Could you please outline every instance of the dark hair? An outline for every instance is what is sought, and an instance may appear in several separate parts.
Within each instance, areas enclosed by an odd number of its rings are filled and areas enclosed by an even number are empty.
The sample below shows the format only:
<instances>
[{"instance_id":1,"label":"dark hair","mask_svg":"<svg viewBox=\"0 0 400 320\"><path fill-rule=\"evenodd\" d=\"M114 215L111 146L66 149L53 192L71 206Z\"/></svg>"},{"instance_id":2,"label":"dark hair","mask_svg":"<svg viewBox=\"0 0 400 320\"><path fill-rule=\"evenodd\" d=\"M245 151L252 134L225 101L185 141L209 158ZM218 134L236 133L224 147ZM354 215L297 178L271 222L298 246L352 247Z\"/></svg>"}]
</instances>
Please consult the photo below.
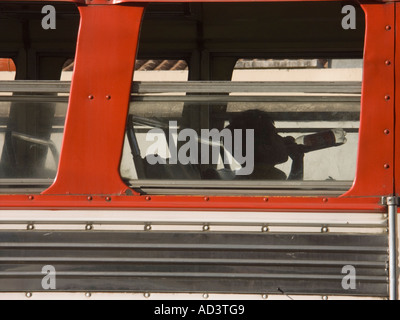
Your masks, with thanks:
<instances>
[{"instance_id":1,"label":"dark hair","mask_svg":"<svg viewBox=\"0 0 400 320\"><path fill-rule=\"evenodd\" d=\"M233 117L227 128L233 132L234 130L238 129L242 130L242 142L241 140L242 151L246 150L246 129L254 129L254 159L255 163L261 163L273 165L287 161L287 154L284 148L282 148L283 143L283 139L277 132L274 121L271 118L268 113L260 110L247 110L249 111L242 112ZM235 150L235 144L232 149Z\"/></svg>"},{"instance_id":2,"label":"dark hair","mask_svg":"<svg viewBox=\"0 0 400 320\"><path fill-rule=\"evenodd\" d=\"M246 138L245 129L254 129L254 143L256 147L263 144L271 144L271 139L277 134L274 121L270 117L267 112L255 109L256 110L249 110L242 112L237 115L233 117L230 123L226 128L232 131L238 129L243 130L242 141L243 151L246 147Z\"/></svg>"},{"instance_id":3,"label":"dark hair","mask_svg":"<svg viewBox=\"0 0 400 320\"><path fill-rule=\"evenodd\" d=\"M240 113L232 118L227 128L231 130L238 129L254 129L255 134L263 132L269 134L276 134L275 123L270 117L267 112L255 109L252 110L248 110Z\"/></svg>"}]
</instances>

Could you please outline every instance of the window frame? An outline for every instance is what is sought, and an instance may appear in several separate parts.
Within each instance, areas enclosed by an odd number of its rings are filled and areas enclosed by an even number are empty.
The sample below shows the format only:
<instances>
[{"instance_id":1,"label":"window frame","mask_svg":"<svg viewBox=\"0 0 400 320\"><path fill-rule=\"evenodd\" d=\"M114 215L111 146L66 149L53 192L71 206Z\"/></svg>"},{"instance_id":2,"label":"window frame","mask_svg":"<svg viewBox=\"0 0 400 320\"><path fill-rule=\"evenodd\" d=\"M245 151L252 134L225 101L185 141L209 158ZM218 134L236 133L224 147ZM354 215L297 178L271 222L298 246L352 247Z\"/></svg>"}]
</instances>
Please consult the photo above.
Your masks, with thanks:
<instances>
[{"instance_id":1,"label":"window frame","mask_svg":"<svg viewBox=\"0 0 400 320\"><path fill-rule=\"evenodd\" d=\"M129 45L123 42L128 37L137 41L143 12L144 4L133 4L128 0L120 0L106 6L95 6L106 1L94 0L92 5L83 5L83 0L65 1L80 3L81 21L76 58L76 69L74 73L58 173L56 180L52 186L39 195L0 195L0 208L28 207L33 208L128 208L186 209L193 208L205 210L217 209L222 210L233 209L311 211L347 210L384 212L385 208L379 201L382 196L393 194L394 174L394 63L388 64L384 61L394 61L395 31L395 3L375 4L361 3L366 19L363 78L360 123L360 130L356 177L350 190L339 197L319 196L300 197L296 196L279 197L269 196L209 196L206 192L202 195L192 196L148 196L126 187L119 175L119 162L115 164L115 152L120 155L122 150L124 127L120 123L125 120L124 114L114 121L109 129L115 133L103 136L107 148L111 152L104 152L104 158L91 167L92 159L82 159L85 163L78 171L75 167L77 162L70 159L75 147L98 151L90 145L94 136L89 132L90 128L79 125L77 130L75 121L80 118L82 122L105 120L100 111L96 112L98 118L88 119L88 112L83 110L99 97L105 100L101 103L107 108L107 96L111 95L111 100L113 104L122 104L122 113L127 108L130 90L130 80L133 73L136 43ZM98 59L106 58L112 60L122 53L123 59L118 64L106 67L98 73L91 88L84 84L94 73L96 58L92 55L93 47L86 43L96 44L99 54ZM104 43L103 35L99 30L106 31L103 24L112 23L117 24L110 32L121 31L124 35L113 40L118 49L110 53L108 40ZM120 68L125 64L128 71L114 79L111 94L106 84L110 68ZM99 14L101 10L107 10L107 21L94 19L95 11ZM123 22L124 18L136 21L135 27L130 27ZM84 140L79 135L79 131L88 133ZM117 136L117 145L115 149L107 147L116 142ZM130 12L122 13L121 7ZM119 7L118 3L129 4ZM127 15L121 20L121 14ZM106 166L108 172L102 172ZM120 95L121 99L113 99ZM90 98L93 93L95 100ZM97 173L101 177L94 177Z\"/></svg>"}]
</instances>

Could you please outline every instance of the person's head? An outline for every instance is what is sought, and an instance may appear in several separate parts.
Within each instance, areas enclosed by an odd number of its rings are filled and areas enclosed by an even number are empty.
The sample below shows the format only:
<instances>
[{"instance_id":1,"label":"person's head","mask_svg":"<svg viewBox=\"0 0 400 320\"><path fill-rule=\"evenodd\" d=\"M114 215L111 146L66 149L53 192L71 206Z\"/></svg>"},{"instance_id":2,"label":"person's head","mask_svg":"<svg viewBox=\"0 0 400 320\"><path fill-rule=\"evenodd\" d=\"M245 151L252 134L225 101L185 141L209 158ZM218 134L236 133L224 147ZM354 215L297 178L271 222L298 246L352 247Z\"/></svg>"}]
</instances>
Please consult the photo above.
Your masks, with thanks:
<instances>
[{"instance_id":1,"label":"person's head","mask_svg":"<svg viewBox=\"0 0 400 320\"><path fill-rule=\"evenodd\" d=\"M260 163L271 165L274 165L286 162L288 159L288 151L285 143L285 139L278 134L273 121L266 112L258 110L247 110L249 111L242 112L232 118L227 128L233 132L233 130L238 129L242 130L242 150L246 150L246 129L254 129L254 160L255 164Z\"/></svg>"}]
</instances>

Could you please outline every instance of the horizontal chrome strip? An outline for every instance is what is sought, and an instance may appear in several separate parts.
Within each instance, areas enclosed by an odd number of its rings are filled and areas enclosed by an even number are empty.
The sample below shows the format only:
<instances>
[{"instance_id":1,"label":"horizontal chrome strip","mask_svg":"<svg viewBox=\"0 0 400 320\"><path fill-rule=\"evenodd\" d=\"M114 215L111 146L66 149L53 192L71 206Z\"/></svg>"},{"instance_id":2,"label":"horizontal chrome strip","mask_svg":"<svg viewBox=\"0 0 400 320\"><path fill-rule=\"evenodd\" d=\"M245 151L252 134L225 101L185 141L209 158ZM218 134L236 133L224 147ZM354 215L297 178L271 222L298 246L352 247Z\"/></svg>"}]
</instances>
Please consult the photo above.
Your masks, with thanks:
<instances>
[{"instance_id":1,"label":"horizontal chrome strip","mask_svg":"<svg viewBox=\"0 0 400 320\"><path fill-rule=\"evenodd\" d=\"M384 213L316 212L270 212L244 211L199 211L177 210L99 210L95 209L79 210L33 210L0 210L0 225L11 224L23 224L27 223L42 224L78 224L123 225L145 224L160 225L202 225L206 224L214 226L234 225L251 226L267 225L272 226L321 226L350 228L354 227L377 228L387 228L387 217Z\"/></svg>"},{"instance_id":2,"label":"horizontal chrome strip","mask_svg":"<svg viewBox=\"0 0 400 320\"><path fill-rule=\"evenodd\" d=\"M177 277L182 278L212 278L255 279L271 279L275 280L280 279L307 280L336 280L340 281L343 279L343 275L305 274L257 274L235 273L208 273L186 272L123 272L117 271L119 272L58 272L57 277L116 277L120 278L131 277L140 277L173 278ZM5 277L19 277L36 276L43 277L42 272L26 272L22 271L16 272L0 272L0 278ZM381 282L387 281L387 276L357 276L358 281Z\"/></svg>"},{"instance_id":3,"label":"horizontal chrome strip","mask_svg":"<svg viewBox=\"0 0 400 320\"><path fill-rule=\"evenodd\" d=\"M185 82L132 82L132 92L139 93L185 92L196 93L219 93L242 92L293 92L316 93L336 93L357 94L361 94L361 82L354 81L350 82L331 82L327 81L315 82L250 82L228 81L189 81ZM0 92L61 93L70 93L71 81L49 81L39 80L35 81L27 80L16 80L14 81L0 81Z\"/></svg>"},{"instance_id":4,"label":"horizontal chrome strip","mask_svg":"<svg viewBox=\"0 0 400 320\"><path fill-rule=\"evenodd\" d=\"M208 259L180 258L179 260L171 258L126 258L122 257L108 258L103 257L99 258L85 257L76 258L72 257L0 257L0 263L27 263L29 262L40 263L44 262L49 263L71 263L75 262L84 263L92 263L96 262L103 263L139 264L141 263L160 264L165 264L174 263L179 264L210 265L214 264L219 265L227 264L232 265L280 265L315 266L323 267L334 266L342 266L348 264L356 267L373 268L386 267L387 263L384 261L347 261L343 260L333 261L292 260L273 260L251 259L243 259L239 260L235 259Z\"/></svg>"},{"instance_id":5,"label":"horizontal chrome strip","mask_svg":"<svg viewBox=\"0 0 400 320\"><path fill-rule=\"evenodd\" d=\"M0 300L7 300L90 300L164 300L162 301L171 300L201 300L205 301L222 300L235 300L239 301L252 300L340 300L382 300L386 299L385 297L363 296L350 296L351 292L346 295L297 295L281 293L273 294L244 294L222 293L185 293L131 292L112 292L110 289L110 292L96 292L91 291L85 292L13 292L0 292Z\"/></svg>"}]
</instances>

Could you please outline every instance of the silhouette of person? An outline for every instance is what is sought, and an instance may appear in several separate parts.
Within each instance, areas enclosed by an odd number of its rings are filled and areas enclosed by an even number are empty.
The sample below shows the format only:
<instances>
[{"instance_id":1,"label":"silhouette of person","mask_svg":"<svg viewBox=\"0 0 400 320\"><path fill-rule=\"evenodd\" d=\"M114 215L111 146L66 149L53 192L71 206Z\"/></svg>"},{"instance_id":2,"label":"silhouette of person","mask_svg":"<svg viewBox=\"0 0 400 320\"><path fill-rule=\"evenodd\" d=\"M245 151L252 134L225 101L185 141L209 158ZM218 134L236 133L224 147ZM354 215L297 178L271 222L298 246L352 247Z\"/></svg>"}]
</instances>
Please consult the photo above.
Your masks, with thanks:
<instances>
[{"instance_id":1,"label":"silhouette of person","mask_svg":"<svg viewBox=\"0 0 400 320\"><path fill-rule=\"evenodd\" d=\"M235 129L242 129L242 150L246 150L246 129L254 129L254 170L250 175L244 176L236 176L236 178L254 180L299 180L303 179L303 162L304 154L299 146L295 143L295 139L291 136L283 137L278 134L274 122L266 112L259 110L249 110L240 113L232 119L230 123L227 127L233 133ZM288 178L283 171L275 168L276 165L287 162L290 157L292 161L291 171Z\"/></svg>"}]
</instances>

